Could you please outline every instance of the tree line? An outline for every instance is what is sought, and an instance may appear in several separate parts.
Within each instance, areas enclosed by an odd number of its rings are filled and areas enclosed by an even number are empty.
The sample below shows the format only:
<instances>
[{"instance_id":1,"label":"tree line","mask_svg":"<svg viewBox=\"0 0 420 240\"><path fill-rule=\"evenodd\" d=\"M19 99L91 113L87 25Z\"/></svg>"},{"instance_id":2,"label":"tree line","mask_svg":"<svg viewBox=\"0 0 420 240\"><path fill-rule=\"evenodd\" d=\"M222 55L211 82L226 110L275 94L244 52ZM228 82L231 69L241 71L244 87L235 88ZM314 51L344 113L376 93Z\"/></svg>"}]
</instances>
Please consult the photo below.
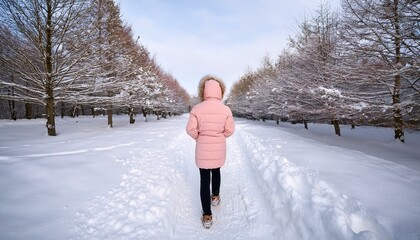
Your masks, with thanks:
<instances>
[{"instance_id":1,"label":"tree line","mask_svg":"<svg viewBox=\"0 0 420 240\"><path fill-rule=\"evenodd\" d=\"M334 10L326 3L321 3L314 16L301 22L295 35L290 37L288 47L273 61L267 56L263 58L261 66L254 70L248 69L240 79L233 85L227 101L235 115L255 119L271 119L304 123L307 129L307 121L314 122L333 123L336 134L340 135L339 124L366 124L378 126L390 126L394 128L395 138L404 143L404 128L419 129L420 123L420 70L419 60L420 56L420 1L406 0L369 0L363 1L341 0L342 9Z\"/></svg>"},{"instance_id":2,"label":"tree line","mask_svg":"<svg viewBox=\"0 0 420 240\"><path fill-rule=\"evenodd\" d=\"M172 75L161 68L155 59L133 34L131 27L122 21L119 6L112 0L0 0L0 118L9 117L16 120L20 114L30 119L36 116L46 116L48 135L56 135L55 115L72 115L89 112L94 116L97 111L105 112L108 116L108 125L112 126L112 114L116 112L128 113L133 124L136 112L145 115L152 112L159 116L183 113L187 111L189 95Z\"/></svg>"}]
</instances>

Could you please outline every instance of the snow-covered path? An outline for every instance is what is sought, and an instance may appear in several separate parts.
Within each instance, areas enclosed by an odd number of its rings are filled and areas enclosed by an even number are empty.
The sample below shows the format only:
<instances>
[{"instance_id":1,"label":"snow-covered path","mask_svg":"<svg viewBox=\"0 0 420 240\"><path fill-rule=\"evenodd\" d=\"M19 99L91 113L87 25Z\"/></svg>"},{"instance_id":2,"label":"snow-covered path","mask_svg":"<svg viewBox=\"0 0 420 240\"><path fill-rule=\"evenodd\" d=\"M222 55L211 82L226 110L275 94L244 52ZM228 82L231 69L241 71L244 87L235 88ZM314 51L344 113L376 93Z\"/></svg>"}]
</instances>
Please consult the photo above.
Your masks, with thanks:
<instances>
[{"instance_id":1,"label":"snow-covered path","mask_svg":"<svg viewBox=\"0 0 420 240\"><path fill-rule=\"evenodd\" d=\"M9 122L0 122L0 131L7 134L0 135L0 233L6 239L70 239L74 240L95 239L244 239L379 239L420 239L420 188L420 165L417 161L420 153L416 145L358 139L354 141L350 136L339 138L309 131L302 132L286 125L280 127L270 124L237 119L237 131L228 141L228 153L226 165L222 169L221 205L213 209L215 221L211 229L204 229L200 224L201 209L199 197L199 173L194 162L194 142L184 131L188 115L158 121L140 122L130 126L125 116L116 117L114 129L106 128L104 118L57 119L61 134L54 138L43 135L44 129L40 120ZM407 136L412 143L420 140L418 132ZM379 129L372 129L372 133L378 133ZM385 134L378 134L382 140ZM9 126L19 126L15 130ZM365 144L369 150L362 149Z\"/></svg>"},{"instance_id":2,"label":"snow-covered path","mask_svg":"<svg viewBox=\"0 0 420 240\"><path fill-rule=\"evenodd\" d=\"M229 142L229 146L232 150L228 155L229 160L222 170L222 187L221 191L222 203L217 207L213 209L214 223L211 231L203 228L200 221L201 209L199 198L199 177L198 170L194 163L194 142L185 132L184 127L177 122L175 126L165 127L161 126L149 132L150 138L138 146L132 146L128 157L115 159L129 168L127 172L123 174L121 182L118 187L109 190L107 194L96 197L90 205L88 211L78 212L77 231L80 235L76 239L205 239L278 239L279 226L272 217L271 211L263 198L239 144L237 134ZM160 146L156 146L156 140L150 141L155 138L164 138Z\"/></svg>"}]
</instances>

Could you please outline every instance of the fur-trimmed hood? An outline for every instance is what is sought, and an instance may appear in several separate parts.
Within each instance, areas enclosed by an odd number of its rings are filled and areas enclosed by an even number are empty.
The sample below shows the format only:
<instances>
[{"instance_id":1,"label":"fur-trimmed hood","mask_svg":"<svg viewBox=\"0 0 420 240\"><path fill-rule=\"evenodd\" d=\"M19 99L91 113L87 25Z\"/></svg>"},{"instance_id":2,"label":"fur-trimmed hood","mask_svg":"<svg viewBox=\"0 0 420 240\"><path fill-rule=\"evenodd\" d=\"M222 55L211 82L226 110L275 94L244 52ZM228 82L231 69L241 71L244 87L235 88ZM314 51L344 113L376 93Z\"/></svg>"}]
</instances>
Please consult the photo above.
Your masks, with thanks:
<instances>
[{"instance_id":1,"label":"fur-trimmed hood","mask_svg":"<svg viewBox=\"0 0 420 240\"><path fill-rule=\"evenodd\" d=\"M201 78L198 88L198 94L200 101L204 101L206 97L214 97L218 98L217 93L213 92L215 91L215 89L211 89L211 94L207 91L205 91L206 83L207 81L212 80L213 80L219 83L221 93L219 101L220 100L222 100L224 95L225 89L225 85L223 81L218 77L214 75L208 74ZM210 83L209 83L208 87L214 88L214 85ZM212 96L208 96L208 94L214 95ZM206 89L209 90L210 90L210 89Z\"/></svg>"}]
</instances>

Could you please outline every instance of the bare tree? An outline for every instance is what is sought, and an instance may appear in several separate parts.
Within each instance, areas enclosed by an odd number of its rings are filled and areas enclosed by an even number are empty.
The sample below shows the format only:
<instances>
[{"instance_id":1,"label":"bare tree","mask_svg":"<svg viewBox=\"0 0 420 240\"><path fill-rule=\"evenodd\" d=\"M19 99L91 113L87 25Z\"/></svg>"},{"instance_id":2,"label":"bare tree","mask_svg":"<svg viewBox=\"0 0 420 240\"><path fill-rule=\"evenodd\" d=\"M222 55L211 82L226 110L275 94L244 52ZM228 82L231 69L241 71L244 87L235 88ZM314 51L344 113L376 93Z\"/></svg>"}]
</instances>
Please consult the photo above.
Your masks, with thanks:
<instances>
[{"instance_id":1,"label":"bare tree","mask_svg":"<svg viewBox=\"0 0 420 240\"><path fill-rule=\"evenodd\" d=\"M344 36L347 43L348 50L353 52L360 59L367 59L371 62L375 62L377 68L370 69L371 74L359 75L359 77L370 80L365 78L367 76L374 79L383 86L391 100L392 112L394 127L395 138L404 143L404 118L403 114L408 106L414 107L418 107L419 103L415 104L412 100L418 98L420 86L419 79L419 68L420 40L419 36L418 25L420 18L420 4L418 1L404 0L370 0L364 1L342 0L344 12ZM412 96L405 96L402 94L408 94Z\"/></svg>"},{"instance_id":2,"label":"bare tree","mask_svg":"<svg viewBox=\"0 0 420 240\"><path fill-rule=\"evenodd\" d=\"M258 79L255 73L249 68L242 77L233 85L231 90L227 99L227 103L231 108L234 115L240 117L253 118L253 111L251 107L253 100L253 95L252 91L254 84Z\"/></svg>"},{"instance_id":3,"label":"bare tree","mask_svg":"<svg viewBox=\"0 0 420 240\"><path fill-rule=\"evenodd\" d=\"M1 31L0 40L10 54L1 54L2 61L10 71L14 73L19 80L15 82L0 80L0 84L15 87L15 95L1 96L3 98L11 98L23 101L41 103L46 107L46 114L48 135L56 135L55 120L55 99L63 94L69 86L83 74L83 69L75 68L88 54L85 47L87 43L81 42L79 37L89 35L89 31L80 32L84 28L79 28L85 17L87 6L87 1L81 0L46 0L42 1L34 0L22 1L0 0L1 24L13 37L5 35L5 31ZM11 39L18 39L20 44L15 44Z\"/></svg>"},{"instance_id":4,"label":"bare tree","mask_svg":"<svg viewBox=\"0 0 420 240\"><path fill-rule=\"evenodd\" d=\"M304 21L300 26L300 31L295 38L290 38L291 47L296 50L299 60L290 70L295 77L292 80L299 89L295 89L300 93L299 101L293 101L305 108L301 109L307 112L306 118L324 121L330 118L334 125L336 134L340 136L340 132L338 123L346 108L343 108L344 102L337 84L340 80L340 76L335 73L339 67L340 53L338 48L339 42L339 37L338 32L340 21L337 13L331 10L327 3L321 3L316 16L309 21Z\"/></svg>"},{"instance_id":5,"label":"bare tree","mask_svg":"<svg viewBox=\"0 0 420 240\"><path fill-rule=\"evenodd\" d=\"M88 101L101 105L105 105L107 109L108 120L108 124L111 128L113 124L112 120L113 107L118 107L122 105L121 100L121 92L124 85L132 70L129 53L131 49L127 46L132 40L131 32L125 27L121 19L119 7L113 1L105 0L92 0L94 24L93 29L95 35L93 59L96 63L97 68L91 68L92 76L92 88L89 88L90 94Z\"/></svg>"}]
</instances>

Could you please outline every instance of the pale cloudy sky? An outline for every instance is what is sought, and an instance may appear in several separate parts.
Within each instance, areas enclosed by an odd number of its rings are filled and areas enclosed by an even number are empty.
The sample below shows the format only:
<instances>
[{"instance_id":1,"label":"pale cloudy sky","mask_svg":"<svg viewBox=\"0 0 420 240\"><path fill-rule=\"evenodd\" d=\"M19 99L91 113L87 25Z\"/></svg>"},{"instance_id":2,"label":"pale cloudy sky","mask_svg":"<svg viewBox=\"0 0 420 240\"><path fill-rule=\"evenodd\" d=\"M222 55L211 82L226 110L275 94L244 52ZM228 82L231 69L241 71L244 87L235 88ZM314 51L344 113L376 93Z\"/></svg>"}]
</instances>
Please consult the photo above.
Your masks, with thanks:
<instances>
[{"instance_id":1,"label":"pale cloudy sky","mask_svg":"<svg viewBox=\"0 0 420 240\"><path fill-rule=\"evenodd\" d=\"M133 28L135 37L140 36L140 41L156 58L161 65L163 69L171 73L190 94L196 94L198 82L202 76L209 73L217 75L224 80L228 89L243 75L247 68L256 69L260 64L263 56L268 55L274 60L287 44L288 36L293 36L297 30L297 26L305 17L310 18L319 6L321 0L118 0L123 18ZM339 0L327 0L333 8L339 8Z\"/></svg>"}]
</instances>

